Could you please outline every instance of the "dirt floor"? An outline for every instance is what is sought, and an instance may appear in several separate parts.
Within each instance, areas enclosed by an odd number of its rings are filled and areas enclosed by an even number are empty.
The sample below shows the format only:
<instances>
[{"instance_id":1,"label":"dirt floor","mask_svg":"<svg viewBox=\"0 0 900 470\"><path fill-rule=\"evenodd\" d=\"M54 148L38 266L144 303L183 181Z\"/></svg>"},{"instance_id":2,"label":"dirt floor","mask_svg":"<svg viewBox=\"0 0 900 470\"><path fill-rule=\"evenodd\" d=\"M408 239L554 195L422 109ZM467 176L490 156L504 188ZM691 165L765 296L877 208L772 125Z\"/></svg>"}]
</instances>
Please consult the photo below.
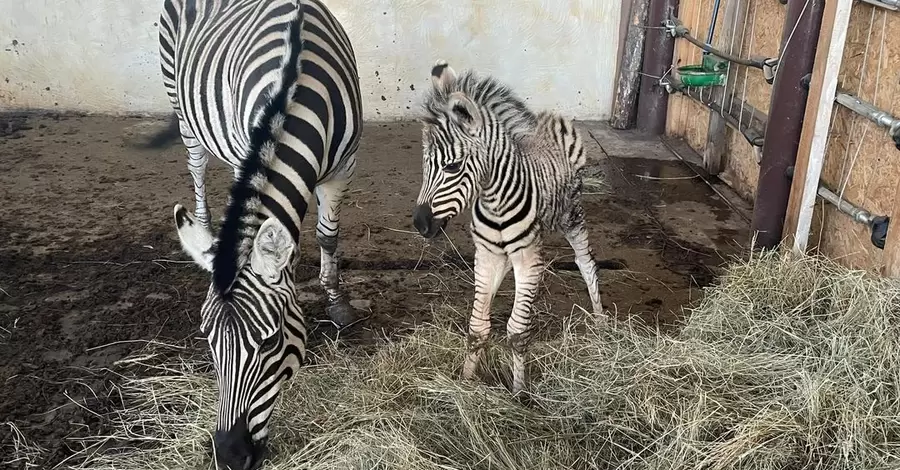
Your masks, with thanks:
<instances>
[{"instance_id":1,"label":"dirt floor","mask_svg":"<svg viewBox=\"0 0 900 470\"><path fill-rule=\"evenodd\" d=\"M79 449L78 437L100 434L109 424L103 414L117 407L115 361L145 346L148 341L185 342L204 348L198 336L198 309L206 293L208 278L181 253L171 217L176 202L193 208L191 184L181 143L156 151L136 149L132 144L163 124L153 119L93 117L4 117L0 119L0 190L4 215L0 220L0 417L0 468L24 468L23 462L11 462L17 431L45 449L39 467L54 468ZM604 181L586 196L589 229L596 253L610 269L601 272L605 305L622 318L633 317L666 326L681 314L681 306L698 297L698 287L710 283L721 263L739 252L747 237L747 222L656 141L612 132L600 125L586 123L593 174ZM453 221L447 228L448 238L427 243L412 231L411 212L421 179L420 128L414 123L372 123L365 130L358 175L342 215L341 251L344 282L357 305L372 316L341 337L363 342L375 335L390 335L429 318L435 306L448 305L459 311L461 326L471 305L472 244L466 229L468 217ZM578 306L590 307L586 292L564 239L556 235L548 240L547 259L552 260L538 304L542 328L551 329ZM323 297L316 278L318 254L311 222L303 235L300 279L306 313L316 326L314 341L339 334L325 320ZM212 163L207 185L214 218L220 215L232 172L219 162ZM513 295L509 278L494 310L507 315Z\"/></svg>"}]
</instances>

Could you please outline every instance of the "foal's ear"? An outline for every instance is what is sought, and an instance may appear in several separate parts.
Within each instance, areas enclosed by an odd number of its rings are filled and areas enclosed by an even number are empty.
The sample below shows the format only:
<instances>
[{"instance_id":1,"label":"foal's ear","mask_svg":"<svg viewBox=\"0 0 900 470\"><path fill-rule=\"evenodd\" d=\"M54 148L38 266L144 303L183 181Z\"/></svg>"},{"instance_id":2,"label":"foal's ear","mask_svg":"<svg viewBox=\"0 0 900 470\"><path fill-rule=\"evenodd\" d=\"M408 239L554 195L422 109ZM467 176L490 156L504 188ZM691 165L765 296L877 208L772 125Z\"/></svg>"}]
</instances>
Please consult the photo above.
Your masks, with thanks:
<instances>
[{"instance_id":1,"label":"foal's ear","mask_svg":"<svg viewBox=\"0 0 900 470\"><path fill-rule=\"evenodd\" d=\"M455 83L457 76L456 72L453 70L445 60L439 59L432 68L431 75L432 82L436 90L450 90Z\"/></svg>"},{"instance_id":2,"label":"foal's ear","mask_svg":"<svg viewBox=\"0 0 900 470\"><path fill-rule=\"evenodd\" d=\"M177 231L181 244L182 248L194 261L199 266L205 270L211 272L213 259L214 255L212 249L214 242L214 238L207 228L203 226L180 204L176 204L174 208L174 218Z\"/></svg>"},{"instance_id":3,"label":"foal's ear","mask_svg":"<svg viewBox=\"0 0 900 470\"><path fill-rule=\"evenodd\" d=\"M453 92L448 101L448 110L452 120L458 125L472 133L476 132L482 126L482 117L475 103L467 96L461 92Z\"/></svg>"}]
</instances>

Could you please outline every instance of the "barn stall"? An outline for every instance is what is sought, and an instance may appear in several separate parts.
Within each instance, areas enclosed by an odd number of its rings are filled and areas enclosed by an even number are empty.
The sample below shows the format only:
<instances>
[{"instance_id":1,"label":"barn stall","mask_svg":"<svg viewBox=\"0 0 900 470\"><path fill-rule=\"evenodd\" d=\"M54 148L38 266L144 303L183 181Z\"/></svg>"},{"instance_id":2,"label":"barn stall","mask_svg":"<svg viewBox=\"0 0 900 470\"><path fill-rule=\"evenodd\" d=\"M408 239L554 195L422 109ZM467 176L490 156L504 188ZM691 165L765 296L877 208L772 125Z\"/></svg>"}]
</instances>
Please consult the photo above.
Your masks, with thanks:
<instances>
[{"instance_id":1,"label":"barn stall","mask_svg":"<svg viewBox=\"0 0 900 470\"><path fill-rule=\"evenodd\" d=\"M327 2L349 31L359 63L366 122L360 167L342 218L342 280L365 320L349 329L336 329L324 315L313 226L304 231L297 279L312 332L310 363L285 387L273 419L271 468L782 468L816 463L821 468L885 468L898 462L896 285L890 280L894 244L888 225L896 188L889 170L893 150L891 25L897 15L890 2L730 1L545 2L522 0L511 6L474 1ZM181 143L157 151L140 148L140 141L163 125L168 105L157 70L157 2L99 2L89 8L0 0L3 12L0 96L4 204L0 279L3 373L3 464L16 468L204 468L212 464L209 447L217 394L198 314L209 281L181 252L171 219L171 205L192 199ZM472 294L472 245L465 217L447 227L447 237L426 243L411 227L410 215L421 180L420 125L413 121L435 57L497 76L537 109L552 109L579 120L591 162L584 190L591 238L602 262L603 301L615 321L596 325L583 310L590 302L563 238L548 239L547 270L536 307L539 336L531 369L535 384L526 399L511 398L507 390L509 358L500 333L481 380L471 383L458 379ZM222 211L231 171L214 163L208 186L214 217ZM498 293L496 331L502 332L513 297L511 275ZM704 44L744 65L731 66L698 48ZM778 246L785 233L785 252L753 250Z\"/></svg>"}]
</instances>

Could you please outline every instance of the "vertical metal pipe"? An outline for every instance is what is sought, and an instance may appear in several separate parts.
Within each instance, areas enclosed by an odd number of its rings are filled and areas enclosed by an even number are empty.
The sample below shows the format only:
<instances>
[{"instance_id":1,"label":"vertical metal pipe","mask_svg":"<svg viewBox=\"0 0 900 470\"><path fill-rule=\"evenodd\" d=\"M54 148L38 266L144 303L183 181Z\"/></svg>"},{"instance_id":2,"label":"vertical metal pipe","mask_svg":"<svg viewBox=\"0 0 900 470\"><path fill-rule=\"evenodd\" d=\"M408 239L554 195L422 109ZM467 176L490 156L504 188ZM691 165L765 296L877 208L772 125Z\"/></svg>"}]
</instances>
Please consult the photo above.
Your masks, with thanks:
<instances>
[{"instance_id":1,"label":"vertical metal pipe","mask_svg":"<svg viewBox=\"0 0 900 470\"><path fill-rule=\"evenodd\" d=\"M712 45L715 30L719 11L720 5L721 0L715 0L713 10L711 21L708 30L707 38L706 43Z\"/></svg>"},{"instance_id":2,"label":"vertical metal pipe","mask_svg":"<svg viewBox=\"0 0 900 470\"><path fill-rule=\"evenodd\" d=\"M645 40L644 58L642 69L643 74L638 101L637 122L637 129L653 135L660 135L665 132L668 103L668 94L664 87L659 86L657 77L662 76L671 68L674 48L674 38L669 37L661 26L668 17L670 12L676 13L680 0L651 0L650 10L648 17L648 29Z\"/></svg>"},{"instance_id":3,"label":"vertical metal pipe","mask_svg":"<svg viewBox=\"0 0 900 470\"><path fill-rule=\"evenodd\" d=\"M756 238L756 247L760 249L771 249L780 244L792 181L787 176L787 169L795 164L801 134L808 92L801 85L801 79L813 69L825 0L789 0L782 38L781 57L771 95L769 118L766 130L766 140L763 148L751 232Z\"/></svg>"}]
</instances>

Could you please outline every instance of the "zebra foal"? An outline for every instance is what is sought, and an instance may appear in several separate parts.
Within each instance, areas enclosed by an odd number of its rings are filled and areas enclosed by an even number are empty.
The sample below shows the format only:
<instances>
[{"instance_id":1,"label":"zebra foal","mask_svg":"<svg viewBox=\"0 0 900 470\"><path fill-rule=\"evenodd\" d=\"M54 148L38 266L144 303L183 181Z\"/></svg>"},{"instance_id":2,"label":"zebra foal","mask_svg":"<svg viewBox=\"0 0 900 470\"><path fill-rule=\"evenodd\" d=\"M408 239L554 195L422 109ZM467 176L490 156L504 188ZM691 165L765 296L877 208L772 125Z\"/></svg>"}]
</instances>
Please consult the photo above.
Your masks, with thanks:
<instances>
[{"instance_id":1,"label":"zebra foal","mask_svg":"<svg viewBox=\"0 0 900 470\"><path fill-rule=\"evenodd\" d=\"M459 75L444 61L438 61L432 70L433 87L424 99L423 134L423 181L413 214L414 226L423 237L432 238L442 231L447 221L472 206L471 232L475 245L475 296L469 323L468 351L463 366L463 377L468 379L474 375L489 337L491 303L504 277L513 269L515 279L515 299L512 313L507 323L507 338L513 352L512 392L516 394L524 389L526 356L531 330L532 305L544 267L541 252L541 239L548 230L561 231L576 253L576 263L587 285L594 314L602 313L597 267L588 238L581 199L582 175L585 159L580 133L570 120L549 112L533 113L510 89L493 78L467 71Z\"/></svg>"},{"instance_id":2,"label":"zebra foal","mask_svg":"<svg viewBox=\"0 0 900 470\"><path fill-rule=\"evenodd\" d=\"M174 207L174 219L183 250L200 266L211 273L211 283L201 310L201 331L207 338L215 367L219 395L214 447L219 467L240 470L257 469L263 461L269 421L281 385L305 359L306 325L296 298L293 270L303 220L310 204L317 203L316 237L321 253L320 281L326 293L329 316L340 325L352 321L354 311L338 285L338 270L335 256L338 240L340 206L355 169L362 124L362 112L358 73L353 48L342 26L320 0L165 0L160 19L159 49L164 84L179 123L179 128L188 150L197 203L194 216L179 204ZM210 154L234 166L236 176L218 235L210 232L202 177Z\"/></svg>"}]
</instances>

